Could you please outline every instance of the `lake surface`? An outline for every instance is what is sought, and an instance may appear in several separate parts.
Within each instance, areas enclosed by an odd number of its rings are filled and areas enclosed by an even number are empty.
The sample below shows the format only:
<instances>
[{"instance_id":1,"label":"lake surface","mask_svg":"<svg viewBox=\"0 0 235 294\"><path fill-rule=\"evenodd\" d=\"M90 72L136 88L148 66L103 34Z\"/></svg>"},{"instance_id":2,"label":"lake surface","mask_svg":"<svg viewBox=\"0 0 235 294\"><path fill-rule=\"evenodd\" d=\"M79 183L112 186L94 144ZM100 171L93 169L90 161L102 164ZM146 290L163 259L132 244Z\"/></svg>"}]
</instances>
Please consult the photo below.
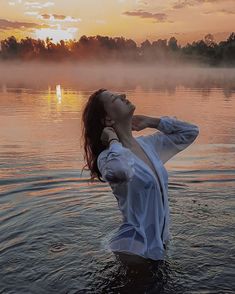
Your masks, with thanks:
<instances>
[{"instance_id":1,"label":"lake surface","mask_svg":"<svg viewBox=\"0 0 235 294\"><path fill-rule=\"evenodd\" d=\"M38 86L6 81L0 85L0 277L0 293L144 293L144 289L149 293L235 293L234 263L235 245L234 239L235 183L235 79L228 81L215 71L210 80L196 78L197 82L188 84L178 80L172 86L172 80L165 77L165 83L146 79L146 83L124 84L115 88L111 83L109 90L116 92L125 92L127 96L136 106L135 114L142 114L159 117L167 114L197 124L201 133L190 147L179 153L165 164L169 174L169 200L172 222L170 229L172 236L167 252L168 259L157 268L144 276L139 273L129 273L106 248L107 240L121 223L121 216L115 199L108 184L97 181L90 183L88 170L81 171L84 164L81 142L81 118L82 108L88 97L98 87L107 87L108 84L97 83L88 89L79 84L74 85L62 84L60 80ZM154 129L146 129L140 132L133 132L134 136L152 133ZM226 77L234 76L234 72L230 71Z\"/></svg>"}]
</instances>

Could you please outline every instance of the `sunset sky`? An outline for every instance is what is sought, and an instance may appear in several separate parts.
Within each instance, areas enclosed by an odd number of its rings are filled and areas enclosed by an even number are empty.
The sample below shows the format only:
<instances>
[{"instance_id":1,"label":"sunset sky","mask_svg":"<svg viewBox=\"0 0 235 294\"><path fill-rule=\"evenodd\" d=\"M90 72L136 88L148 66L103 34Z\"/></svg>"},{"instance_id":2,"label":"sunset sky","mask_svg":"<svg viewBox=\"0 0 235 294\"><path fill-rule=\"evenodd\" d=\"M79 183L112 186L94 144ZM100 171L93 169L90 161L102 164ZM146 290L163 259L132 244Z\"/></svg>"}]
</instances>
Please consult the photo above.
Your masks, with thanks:
<instances>
[{"instance_id":1,"label":"sunset sky","mask_svg":"<svg viewBox=\"0 0 235 294\"><path fill-rule=\"evenodd\" d=\"M78 39L83 35L91 36L100 35L114 37L121 36L135 40L138 45L143 41L147 39L151 41L161 38L168 39L172 36L176 37L179 43L183 45L191 41L202 39L205 35L209 33L213 34L216 42L226 39L231 32L235 31L235 0L99 0L8 0L0 0L0 40L12 35L21 38L26 36L44 39L48 36L52 38L56 42L62 39Z\"/></svg>"}]
</instances>

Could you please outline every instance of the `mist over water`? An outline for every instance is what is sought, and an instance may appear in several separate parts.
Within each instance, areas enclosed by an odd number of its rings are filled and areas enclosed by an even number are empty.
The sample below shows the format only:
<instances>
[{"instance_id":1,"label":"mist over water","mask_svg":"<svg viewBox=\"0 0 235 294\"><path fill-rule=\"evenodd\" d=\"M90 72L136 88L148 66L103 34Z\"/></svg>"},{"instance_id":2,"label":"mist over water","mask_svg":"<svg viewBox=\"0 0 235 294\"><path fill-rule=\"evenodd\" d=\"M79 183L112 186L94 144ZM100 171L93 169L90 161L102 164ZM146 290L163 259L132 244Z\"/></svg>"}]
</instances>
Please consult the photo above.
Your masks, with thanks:
<instances>
[{"instance_id":1,"label":"mist over water","mask_svg":"<svg viewBox=\"0 0 235 294\"><path fill-rule=\"evenodd\" d=\"M139 85L144 91L167 90L173 93L179 85L190 89L202 89L221 88L226 92L234 91L235 83L235 68L221 68L203 67L195 64L190 66L182 65L178 64L174 66L154 65L141 65L133 63L109 62L104 63L86 62L73 63L65 62L47 62L43 63L31 62L18 62L4 62L0 63L0 82L1 86L34 88L39 89L47 89L48 86L53 87L59 84L66 88L81 90L92 90L101 87L108 87L115 90L122 90L126 89L133 90Z\"/></svg>"},{"instance_id":2,"label":"mist over water","mask_svg":"<svg viewBox=\"0 0 235 294\"><path fill-rule=\"evenodd\" d=\"M0 265L0 293L145 293L233 293L235 288L234 277L234 247L235 141L235 69L200 67L177 67L171 68L117 64L79 64L53 63L49 64L23 63L0 63ZM80 171L84 165L81 141L81 116L83 107L92 91L102 87L107 88L111 91L126 93L128 98L136 105L135 113L158 117L168 115L197 124L200 130L200 135L192 145L167 162L165 166L169 175L169 202L172 221L170 229L173 238L167 252L168 260L156 268L133 272L124 267L106 248L107 241L121 223L121 216L115 199L108 184L97 181L90 183L88 170ZM148 128L139 132L133 132L134 136L149 134L154 131Z\"/></svg>"}]
</instances>

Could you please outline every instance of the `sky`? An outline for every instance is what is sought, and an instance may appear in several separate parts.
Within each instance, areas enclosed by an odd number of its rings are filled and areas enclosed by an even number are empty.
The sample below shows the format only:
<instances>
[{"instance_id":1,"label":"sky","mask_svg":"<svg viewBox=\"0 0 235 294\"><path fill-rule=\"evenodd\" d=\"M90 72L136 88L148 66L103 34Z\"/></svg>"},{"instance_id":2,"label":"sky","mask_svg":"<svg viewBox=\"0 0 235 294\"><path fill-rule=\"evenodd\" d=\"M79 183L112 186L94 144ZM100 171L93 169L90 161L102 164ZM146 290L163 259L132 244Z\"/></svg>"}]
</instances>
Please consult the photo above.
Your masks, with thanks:
<instances>
[{"instance_id":1,"label":"sky","mask_svg":"<svg viewBox=\"0 0 235 294\"><path fill-rule=\"evenodd\" d=\"M151 41L159 39L168 39L173 36L177 39L179 44L184 45L193 41L203 39L206 34L213 34L216 42L227 39L231 32L235 31L235 0L0 0L0 40L4 39L9 36L13 35L20 39L28 36L29 37L45 39L47 37L52 38L54 42L64 39L79 39L82 35L91 36L99 35L113 37L118 37L122 36L128 39L133 39L139 45L147 39Z\"/></svg>"}]
</instances>

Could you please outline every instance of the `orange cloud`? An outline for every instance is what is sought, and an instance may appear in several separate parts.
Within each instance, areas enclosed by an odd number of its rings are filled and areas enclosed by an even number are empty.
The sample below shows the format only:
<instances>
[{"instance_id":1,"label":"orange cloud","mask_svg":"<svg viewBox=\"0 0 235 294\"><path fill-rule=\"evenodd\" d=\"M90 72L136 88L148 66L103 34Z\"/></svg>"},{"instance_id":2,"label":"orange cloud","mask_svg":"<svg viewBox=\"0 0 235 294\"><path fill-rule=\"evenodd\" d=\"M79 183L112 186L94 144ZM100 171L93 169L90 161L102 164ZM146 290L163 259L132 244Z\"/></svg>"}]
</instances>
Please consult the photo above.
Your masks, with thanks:
<instances>
[{"instance_id":1,"label":"orange cloud","mask_svg":"<svg viewBox=\"0 0 235 294\"><path fill-rule=\"evenodd\" d=\"M3 30L19 29L23 29L28 28L28 29L33 28L47 28L48 26L49 25L41 24L43 25L30 22L25 22L11 21L4 19L0 19L0 29Z\"/></svg>"},{"instance_id":2,"label":"orange cloud","mask_svg":"<svg viewBox=\"0 0 235 294\"><path fill-rule=\"evenodd\" d=\"M231 11L224 9L219 9L221 10L211 11L204 12L204 14L212 14L217 13L230 14L228 15L232 14L235 14L235 11Z\"/></svg>"},{"instance_id":3,"label":"orange cloud","mask_svg":"<svg viewBox=\"0 0 235 294\"><path fill-rule=\"evenodd\" d=\"M143 9L139 9L135 11L127 11L123 13L124 15L131 16L136 16L142 18L147 18L155 20L155 22L164 22L168 21L169 22L173 22L167 20L167 15L164 13L152 13L141 10Z\"/></svg>"},{"instance_id":4,"label":"orange cloud","mask_svg":"<svg viewBox=\"0 0 235 294\"><path fill-rule=\"evenodd\" d=\"M173 8L176 9L180 9L184 8L188 6L193 6L202 4L207 3L223 3L227 0L179 0L173 4Z\"/></svg>"},{"instance_id":5,"label":"orange cloud","mask_svg":"<svg viewBox=\"0 0 235 294\"><path fill-rule=\"evenodd\" d=\"M78 22L82 20L80 18L76 18L69 16L54 14L43 14L39 16L39 18L52 21L56 21L71 22Z\"/></svg>"}]
</instances>

